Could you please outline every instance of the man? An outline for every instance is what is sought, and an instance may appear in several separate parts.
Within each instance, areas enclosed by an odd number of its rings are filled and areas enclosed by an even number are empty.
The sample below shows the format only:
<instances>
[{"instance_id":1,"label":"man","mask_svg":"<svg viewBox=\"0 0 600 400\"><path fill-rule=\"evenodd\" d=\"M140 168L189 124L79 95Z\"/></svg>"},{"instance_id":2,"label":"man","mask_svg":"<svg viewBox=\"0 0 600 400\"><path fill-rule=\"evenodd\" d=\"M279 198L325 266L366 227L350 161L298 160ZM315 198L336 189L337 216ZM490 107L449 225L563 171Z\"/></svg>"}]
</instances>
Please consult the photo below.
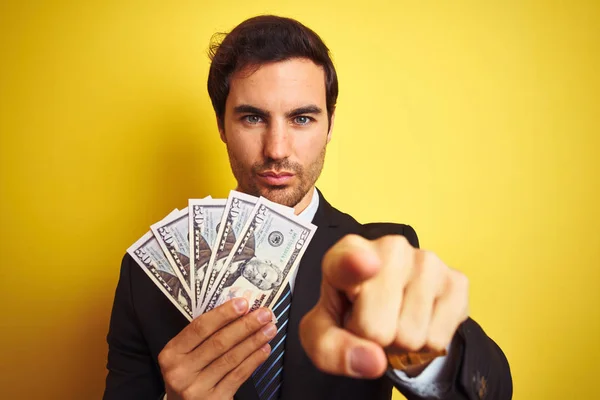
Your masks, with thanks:
<instances>
[{"instance_id":1,"label":"man","mask_svg":"<svg viewBox=\"0 0 600 400\"><path fill-rule=\"evenodd\" d=\"M468 315L467 279L459 272L449 269L434 253L419 250L416 233L410 226L395 224L361 224L332 207L314 186L321 171L334 124L338 82L327 48L314 32L294 20L263 15L243 22L212 49L212 62L207 86L216 115L220 136L226 146L238 190L292 207L298 215L319 227L286 291L272 312L261 308L249 313L246 299L234 299L187 323L126 255L123 261L108 337L109 353L105 399L157 398L165 393L168 399L390 399L393 385L410 399L510 399L513 391L509 365L501 350ZM403 371L388 369L385 351L445 350L450 354Z\"/></svg>"}]
</instances>

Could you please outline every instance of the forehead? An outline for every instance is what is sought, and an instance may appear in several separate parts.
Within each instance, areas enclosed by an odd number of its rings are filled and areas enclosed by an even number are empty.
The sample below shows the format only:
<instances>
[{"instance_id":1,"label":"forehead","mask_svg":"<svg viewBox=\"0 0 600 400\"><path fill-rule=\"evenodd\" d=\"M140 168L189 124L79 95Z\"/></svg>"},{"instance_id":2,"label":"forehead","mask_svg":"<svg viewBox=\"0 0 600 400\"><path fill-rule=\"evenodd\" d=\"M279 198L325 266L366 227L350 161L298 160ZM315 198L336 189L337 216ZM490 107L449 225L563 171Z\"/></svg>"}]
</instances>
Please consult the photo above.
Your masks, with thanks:
<instances>
[{"instance_id":1,"label":"forehead","mask_svg":"<svg viewBox=\"0 0 600 400\"><path fill-rule=\"evenodd\" d=\"M271 110L286 109L303 106L307 104L313 104L325 107L326 99L325 76L324 69L308 59L295 58L283 61L270 63L262 65L257 69L248 69L237 72L231 77L229 94L226 105L234 107L239 104L247 104Z\"/></svg>"}]
</instances>

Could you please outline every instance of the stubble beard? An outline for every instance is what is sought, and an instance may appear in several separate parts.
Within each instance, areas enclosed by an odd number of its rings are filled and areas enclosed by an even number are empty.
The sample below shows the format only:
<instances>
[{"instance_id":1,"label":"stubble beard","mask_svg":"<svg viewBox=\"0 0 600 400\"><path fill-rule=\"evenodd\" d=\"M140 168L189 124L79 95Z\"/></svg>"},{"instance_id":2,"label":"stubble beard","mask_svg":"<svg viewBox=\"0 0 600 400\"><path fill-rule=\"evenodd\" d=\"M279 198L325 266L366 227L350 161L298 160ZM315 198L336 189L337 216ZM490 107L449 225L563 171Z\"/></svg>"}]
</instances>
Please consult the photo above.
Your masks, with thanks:
<instances>
[{"instance_id":1,"label":"stubble beard","mask_svg":"<svg viewBox=\"0 0 600 400\"><path fill-rule=\"evenodd\" d=\"M305 197L308 192L312 188L319 177L323 169L326 152L326 143L321 150L317 159L305 168L301 165L297 163L293 163L287 159L277 161L273 160L267 160L262 163L257 163L248 168L239 163L230 150L228 145L227 148L231 169L238 183L238 190L257 197L261 196L266 198L271 201L290 207L294 207ZM294 172L296 181L293 185L275 186L266 186L258 183L258 173L267 170L282 171L282 170Z\"/></svg>"}]
</instances>

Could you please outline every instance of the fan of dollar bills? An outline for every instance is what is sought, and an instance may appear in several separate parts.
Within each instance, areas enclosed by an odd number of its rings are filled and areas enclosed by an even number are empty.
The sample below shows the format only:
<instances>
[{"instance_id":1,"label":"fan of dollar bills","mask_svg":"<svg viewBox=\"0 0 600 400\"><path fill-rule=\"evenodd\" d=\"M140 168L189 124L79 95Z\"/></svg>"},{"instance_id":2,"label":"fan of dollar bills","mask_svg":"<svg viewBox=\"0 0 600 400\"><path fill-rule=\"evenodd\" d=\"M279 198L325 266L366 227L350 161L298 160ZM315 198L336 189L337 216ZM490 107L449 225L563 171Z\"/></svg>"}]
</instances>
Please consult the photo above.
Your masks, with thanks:
<instances>
[{"instance_id":1,"label":"fan of dollar bills","mask_svg":"<svg viewBox=\"0 0 600 400\"><path fill-rule=\"evenodd\" d=\"M292 209L270 201L262 197L258 198L232 190L227 199L190 199L187 208L173 211L162 220L152 225L151 230L130 247L127 251L155 284L188 320L208 311L233 298L242 297L247 299L252 310L262 307L273 307L298 265L316 230L316 226L297 218Z\"/></svg>"}]
</instances>

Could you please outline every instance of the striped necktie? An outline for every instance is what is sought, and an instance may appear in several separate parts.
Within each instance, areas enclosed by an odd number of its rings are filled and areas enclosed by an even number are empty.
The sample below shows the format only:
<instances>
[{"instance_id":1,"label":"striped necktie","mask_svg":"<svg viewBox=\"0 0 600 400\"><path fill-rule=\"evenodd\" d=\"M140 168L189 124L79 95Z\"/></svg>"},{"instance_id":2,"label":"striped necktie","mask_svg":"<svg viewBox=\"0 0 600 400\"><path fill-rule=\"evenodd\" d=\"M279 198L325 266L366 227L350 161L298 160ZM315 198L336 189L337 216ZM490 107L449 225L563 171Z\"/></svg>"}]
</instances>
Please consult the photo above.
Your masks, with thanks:
<instances>
[{"instance_id":1,"label":"striped necktie","mask_svg":"<svg viewBox=\"0 0 600 400\"><path fill-rule=\"evenodd\" d=\"M270 342L271 348L271 352L268 358L253 374L253 378L260 400L275 400L279 398L280 393L283 380L283 358L288 321L291 303L291 290L288 283L285 289L276 303L273 312L277 319L277 326L278 330L276 335Z\"/></svg>"}]
</instances>

